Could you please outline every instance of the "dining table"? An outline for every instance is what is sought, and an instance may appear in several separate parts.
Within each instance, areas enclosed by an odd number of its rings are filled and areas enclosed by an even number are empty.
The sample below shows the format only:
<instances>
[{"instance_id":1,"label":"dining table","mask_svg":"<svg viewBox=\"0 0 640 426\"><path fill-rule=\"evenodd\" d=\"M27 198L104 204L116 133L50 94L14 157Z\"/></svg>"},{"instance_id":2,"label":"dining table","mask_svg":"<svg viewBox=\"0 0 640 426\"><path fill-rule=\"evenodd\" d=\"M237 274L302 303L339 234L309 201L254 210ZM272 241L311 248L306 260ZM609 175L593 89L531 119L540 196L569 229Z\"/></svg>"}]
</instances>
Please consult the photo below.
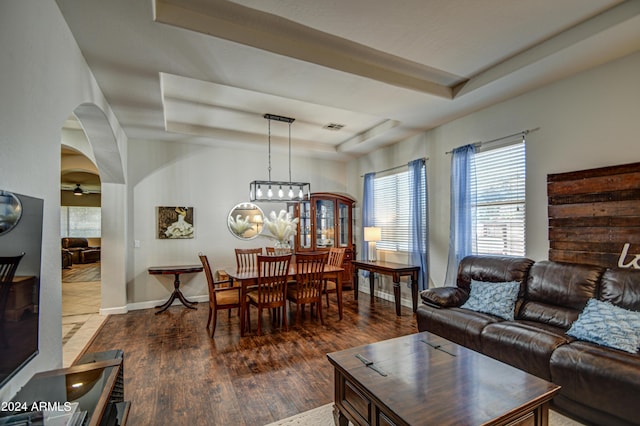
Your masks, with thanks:
<instances>
[{"instance_id":1,"label":"dining table","mask_svg":"<svg viewBox=\"0 0 640 426\"><path fill-rule=\"evenodd\" d=\"M248 309L246 300L249 287L258 285L258 268L246 269L239 269L236 267L223 268L226 273L241 285L240 322L241 336L245 337L247 325L246 322L246 309ZM341 321L343 316L342 287L342 274L345 270L341 267L330 265L325 265L324 272L324 278L336 282L339 318ZM290 264L288 274L288 280L294 280L298 272L296 264Z\"/></svg>"}]
</instances>

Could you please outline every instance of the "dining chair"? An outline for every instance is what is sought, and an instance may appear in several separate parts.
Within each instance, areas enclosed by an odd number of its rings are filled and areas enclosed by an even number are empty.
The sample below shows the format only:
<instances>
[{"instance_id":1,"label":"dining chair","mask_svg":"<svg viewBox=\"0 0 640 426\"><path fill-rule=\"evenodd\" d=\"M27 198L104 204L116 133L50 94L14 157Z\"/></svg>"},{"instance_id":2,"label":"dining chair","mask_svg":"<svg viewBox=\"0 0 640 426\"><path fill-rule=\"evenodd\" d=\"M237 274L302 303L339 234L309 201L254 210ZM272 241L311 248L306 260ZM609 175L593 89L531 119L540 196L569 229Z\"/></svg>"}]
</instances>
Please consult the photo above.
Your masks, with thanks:
<instances>
[{"instance_id":1,"label":"dining chair","mask_svg":"<svg viewBox=\"0 0 640 426\"><path fill-rule=\"evenodd\" d=\"M263 250L260 246L260 248L248 249L235 249L236 261L238 270L246 270L253 269L257 268L257 256L263 254Z\"/></svg>"},{"instance_id":2,"label":"dining chair","mask_svg":"<svg viewBox=\"0 0 640 426\"><path fill-rule=\"evenodd\" d=\"M214 337L217 321L217 314L218 310L228 310L230 318L231 309L240 308L240 292L241 288L238 286L233 287L233 282L229 279L215 282L207 256L199 252L199 257L205 273L208 285L209 299L209 314L207 322L207 329L210 329L210 337Z\"/></svg>"},{"instance_id":3,"label":"dining chair","mask_svg":"<svg viewBox=\"0 0 640 426\"><path fill-rule=\"evenodd\" d=\"M250 304L246 308L248 329L250 329L250 305L256 306L258 310L258 323L257 334L261 336L262 310L266 308L271 309L278 313L282 310L281 316L284 330L288 330L286 312L286 301L287 283L290 263L292 255L288 255L274 256L257 255L258 271L258 283L256 288L248 292L246 300L242 302ZM275 313L271 316L274 324L281 315Z\"/></svg>"},{"instance_id":4,"label":"dining chair","mask_svg":"<svg viewBox=\"0 0 640 426\"><path fill-rule=\"evenodd\" d=\"M7 348L8 344L5 332L5 313L14 277L19 264L25 253L20 254L22 255L7 257L0 257L0 343L2 347Z\"/></svg>"},{"instance_id":5,"label":"dining chair","mask_svg":"<svg viewBox=\"0 0 640 426\"><path fill-rule=\"evenodd\" d=\"M266 255L275 255L275 247L271 247L267 246L269 247L265 247Z\"/></svg>"},{"instance_id":6,"label":"dining chair","mask_svg":"<svg viewBox=\"0 0 640 426\"><path fill-rule=\"evenodd\" d=\"M331 248L328 253L328 257L327 264L333 266L342 267L345 254L346 250L345 248ZM337 293L337 283L334 281L325 280L325 281L322 293L326 295L327 308L329 308L329 293Z\"/></svg>"},{"instance_id":7,"label":"dining chair","mask_svg":"<svg viewBox=\"0 0 640 426\"><path fill-rule=\"evenodd\" d=\"M297 304L296 315L296 322L300 322L301 318L301 314L306 304L310 304L312 314L314 304L322 325L324 323L322 312L322 291L324 283L324 268L326 264L328 253L324 253L300 253L296 255L296 271L295 284L287 288L287 300Z\"/></svg>"}]
</instances>

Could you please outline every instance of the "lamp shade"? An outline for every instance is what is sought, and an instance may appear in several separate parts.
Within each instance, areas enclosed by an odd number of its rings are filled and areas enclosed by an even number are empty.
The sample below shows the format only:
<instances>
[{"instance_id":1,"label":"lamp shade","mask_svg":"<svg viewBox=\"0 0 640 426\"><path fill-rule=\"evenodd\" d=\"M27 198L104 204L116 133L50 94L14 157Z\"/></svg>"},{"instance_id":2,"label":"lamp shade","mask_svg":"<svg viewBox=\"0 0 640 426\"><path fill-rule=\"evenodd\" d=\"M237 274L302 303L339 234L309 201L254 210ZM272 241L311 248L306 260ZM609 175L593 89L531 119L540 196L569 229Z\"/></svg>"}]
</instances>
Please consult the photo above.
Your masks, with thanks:
<instances>
[{"instance_id":1,"label":"lamp shade","mask_svg":"<svg viewBox=\"0 0 640 426\"><path fill-rule=\"evenodd\" d=\"M380 241L381 239L381 228L379 227L365 227L364 230L364 241L371 242Z\"/></svg>"}]
</instances>

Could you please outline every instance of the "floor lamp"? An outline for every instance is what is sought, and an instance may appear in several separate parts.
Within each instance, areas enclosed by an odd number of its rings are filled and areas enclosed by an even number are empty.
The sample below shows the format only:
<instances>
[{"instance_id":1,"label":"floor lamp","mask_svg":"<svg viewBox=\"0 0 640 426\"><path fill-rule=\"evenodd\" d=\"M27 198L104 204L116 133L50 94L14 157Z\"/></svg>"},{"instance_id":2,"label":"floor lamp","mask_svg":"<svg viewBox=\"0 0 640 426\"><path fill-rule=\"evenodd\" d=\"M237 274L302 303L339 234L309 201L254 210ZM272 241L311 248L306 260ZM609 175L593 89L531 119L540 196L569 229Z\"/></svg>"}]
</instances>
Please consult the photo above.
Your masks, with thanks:
<instances>
[{"instance_id":1,"label":"floor lamp","mask_svg":"<svg viewBox=\"0 0 640 426\"><path fill-rule=\"evenodd\" d=\"M377 261L376 242L381 240L381 227L364 227L364 239L368 244L368 255L369 261L373 262Z\"/></svg>"}]
</instances>

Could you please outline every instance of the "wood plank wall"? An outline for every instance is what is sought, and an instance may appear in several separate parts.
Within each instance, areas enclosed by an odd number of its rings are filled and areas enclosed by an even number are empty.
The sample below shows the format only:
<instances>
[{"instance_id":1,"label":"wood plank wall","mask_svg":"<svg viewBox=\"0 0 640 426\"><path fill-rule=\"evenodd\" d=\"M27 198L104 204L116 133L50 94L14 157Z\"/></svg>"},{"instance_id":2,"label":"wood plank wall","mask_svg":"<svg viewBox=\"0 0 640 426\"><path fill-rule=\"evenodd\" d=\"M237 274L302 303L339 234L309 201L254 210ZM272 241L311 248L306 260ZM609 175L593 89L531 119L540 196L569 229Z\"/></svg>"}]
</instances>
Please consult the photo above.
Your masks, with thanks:
<instances>
[{"instance_id":1,"label":"wood plank wall","mask_svg":"<svg viewBox=\"0 0 640 426\"><path fill-rule=\"evenodd\" d=\"M608 267L622 267L640 269L640 162L616 166L548 175L547 180L550 249L549 259L555 261L598 265Z\"/></svg>"}]
</instances>

